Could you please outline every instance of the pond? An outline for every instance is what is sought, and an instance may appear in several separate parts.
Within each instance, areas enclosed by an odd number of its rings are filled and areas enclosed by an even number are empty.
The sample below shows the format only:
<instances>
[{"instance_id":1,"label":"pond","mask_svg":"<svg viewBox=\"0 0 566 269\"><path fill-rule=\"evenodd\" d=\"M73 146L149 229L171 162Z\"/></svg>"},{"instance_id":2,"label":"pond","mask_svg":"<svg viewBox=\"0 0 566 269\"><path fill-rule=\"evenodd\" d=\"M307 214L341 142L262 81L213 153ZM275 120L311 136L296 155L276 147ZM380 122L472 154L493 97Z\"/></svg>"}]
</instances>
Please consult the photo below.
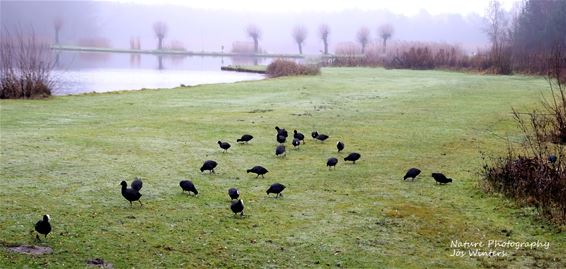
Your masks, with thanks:
<instances>
[{"instance_id":1,"label":"pond","mask_svg":"<svg viewBox=\"0 0 566 269\"><path fill-rule=\"evenodd\" d=\"M259 74L225 71L220 70L221 66L233 64L245 65L258 64L266 64L267 59L237 58L228 57L182 56L161 56L146 54L103 53L58 52L55 56L56 64L54 75L56 81L55 95L65 95L92 92L103 92L123 90L137 90L145 88L171 88L183 85L190 86L202 84L223 83L228 83L240 81L264 79L264 75Z\"/></svg>"}]
</instances>

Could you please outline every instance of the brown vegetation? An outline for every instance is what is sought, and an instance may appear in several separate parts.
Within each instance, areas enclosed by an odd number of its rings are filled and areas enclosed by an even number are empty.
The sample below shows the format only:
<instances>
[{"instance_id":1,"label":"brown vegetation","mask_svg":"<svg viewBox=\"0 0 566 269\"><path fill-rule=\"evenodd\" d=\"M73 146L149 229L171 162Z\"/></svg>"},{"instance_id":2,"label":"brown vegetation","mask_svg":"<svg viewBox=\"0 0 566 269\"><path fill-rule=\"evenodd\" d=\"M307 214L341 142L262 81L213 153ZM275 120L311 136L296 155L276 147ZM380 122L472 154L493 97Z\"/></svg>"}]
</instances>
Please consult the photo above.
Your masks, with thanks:
<instances>
[{"instance_id":1,"label":"brown vegetation","mask_svg":"<svg viewBox=\"0 0 566 269\"><path fill-rule=\"evenodd\" d=\"M301 75L316 75L320 74L320 65L308 65L300 64L290 60L277 59L267 66L266 74L270 77L292 76Z\"/></svg>"},{"instance_id":2,"label":"brown vegetation","mask_svg":"<svg viewBox=\"0 0 566 269\"><path fill-rule=\"evenodd\" d=\"M484 189L488 191L500 192L517 200L521 204L535 207L542 215L555 223L562 225L566 224L566 163L566 153L564 149L566 142L566 89L559 79L563 70L563 52L559 49L555 49L553 55L548 76L550 96L543 100L543 110L529 113L521 113L513 110L514 117L525 137L524 143L518 148L509 147L508 155L484 166Z\"/></svg>"},{"instance_id":3,"label":"brown vegetation","mask_svg":"<svg viewBox=\"0 0 566 269\"><path fill-rule=\"evenodd\" d=\"M3 29L2 38L0 42L0 99L35 98L42 98L50 96L54 87L55 82L52 75L53 63L48 44L37 39L33 30L26 32L19 30L13 32Z\"/></svg>"}]
</instances>

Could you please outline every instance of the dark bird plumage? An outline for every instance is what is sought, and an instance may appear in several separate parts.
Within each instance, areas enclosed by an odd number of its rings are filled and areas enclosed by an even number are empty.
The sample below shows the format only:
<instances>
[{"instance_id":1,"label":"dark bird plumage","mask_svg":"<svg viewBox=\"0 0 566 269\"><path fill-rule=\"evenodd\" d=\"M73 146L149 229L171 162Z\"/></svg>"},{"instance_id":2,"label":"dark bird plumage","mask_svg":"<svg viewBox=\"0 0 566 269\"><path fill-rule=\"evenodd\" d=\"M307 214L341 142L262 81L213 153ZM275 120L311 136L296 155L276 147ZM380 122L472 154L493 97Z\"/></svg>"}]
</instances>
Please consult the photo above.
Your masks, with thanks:
<instances>
[{"instance_id":1,"label":"dark bird plumage","mask_svg":"<svg viewBox=\"0 0 566 269\"><path fill-rule=\"evenodd\" d=\"M247 173L253 173L257 174L256 178L260 176L261 175L263 179L264 175L265 174L269 172L267 169L261 166L255 166L250 169L247 170Z\"/></svg>"},{"instance_id":2,"label":"dark bird plumage","mask_svg":"<svg viewBox=\"0 0 566 269\"><path fill-rule=\"evenodd\" d=\"M142 189L143 185L143 183L141 179L141 178L136 177L132 183L131 184L132 189L134 189L138 191L138 192Z\"/></svg>"},{"instance_id":3,"label":"dark bird plumage","mask_svg":"<svg viewBox=\"0 0 566 269\"><path fill-rule=\"evenodd\" d=\"M192 182L193 181L187 180L181 180L179 184L182 189L183 192L186 191L190 194L191 191L194 195L198 195L198 191L195 186Z\"/></svg>"},{"instance_id":4,"label":"dark bird plumage","mask_svg":"<svg viewBox=\"0 0 566 269\"><path fill-rule=\"evenodd\" d=\"M231 188L228 190L228 194L232 200L237 199L238 199L240 194L238 189L234 188Z\"/></svg>"},{"instance_id":5,"label":"dark bird plumage","mask_svg":"<svg viewBox=\"0 0 566 269\"><path fill-rule=\"evenodd\" d=\"M254 138L253 137L253 136L248 134L244 134L240 139L237 139L237 142L240 143L240 142L247 143Z\"/></svg>"},{"instance_id":6,"label":"dark bird plumage","mask_svg":"<svg viewBox=\"0 0 566 269\"><path fill-rule=\"evenodd\" d=\"M332 157L328 159L326 164L329 169L336 166L338 162L338 159L334 157Z\"/></svg>"},{"instance_id":7,"label":"dark bird plumage","mask_svg":"<svg viewBox=\"0 0 566 269\"><path fill-rule=\"evenodd\" d=\"M304 134L301 133L296 130L292 131L294 132L294 138L300 140L298 141L303 141L304 144Z\"/></svg>"},{"instance_id":8,"label":"dark bird plumage","mask_svg":"<svg viewBox=\"0 0 566 269\"><path fill-rule=\"evenodd\" d=\"M225 142L219 141L217 142L221 149L222 148L225 152L232 146L227 142Z\"/></svg>"},{"instance_id":9,"label":"dark bird plumage","mask_svg":"<svg viewBox=\"0 0 566 269\"><path fill-rule=\"evenodd\" d=\"M238 199L237 201L232 202L230 207L232 211L235 215L239 213L242 217L244 214L244 204L242 199Z\"/></svg>"},{"instance_id":10,"label":"dark bird plumage","mask_svg":"<svg viewBox=\"0 0 566 269\"><path fill-rule=\"evenodd\" d=\"M286 137L282 135L279 135L279 133L276 137L277 142L281 144L285 143L286 141Z\"/></svg>"},{"instance_id":11,"label":"dark bird plumage","mask_svg":"<svg viewBox=\"0 0 566 269\"><path fill-rule=\"evenodd\" d=\"M276 148L275 152L276 156L284 156L286 150L284 145L278 145Z\"/></svg>"},{"instance_id":12,"label":"dark bird plumage","mask_svg":"<svg viewBox=\"0 0 566 269\"><path fill-rule=\"evenodd\" d=\"M139 202L141 206L143 206L142 202L139 199L141 198L142 194L140 194L140 192L132 188L127 188L127 184L126 181L122 181L121 184L121 193L124 198L129 201L131 206L133 201L137 201Z\"/></svg>"},{"instance_id":13,"label":"dark bird plumage","mask_svg":"<svg viewBox=\"0 0 566 269\"><path fill-rule=\"evenodd\" d=\"M444 174L440 173L432 173L432 176L435 180L437 184L445 184L451 182L452 182L452 180L451 178L447 178Z\"/></svg>"},{"instance_id":14,"label":"dark bird plumage","mask_svg":"<svg viewBox=\"0 0 566 269\"><path fill-rule=\"evenodd\" d=\"M338 141L336 145L338 152L341 152L344 148L345 146L343 142L339 141Z\"/></svg>"},{"instance_id":15,"label":"dark bird plumage","mask_svg":"<svg viewBox=\"0 0 566 269\"><path fill-rule=\"evenodd\" d=\"M311 131L311 135L313 139L317 139L315 138L319 135L317 131L313 131L312 133Z\"/></svg>"},{"instance_id":16,"label":"dark bird plumage","mask_svg":"<svg viewBox=\"0 0 566 269\"><path fill-rule=\"evenodd\" d=\"M329 138L329 136L324 134L318 134L318 136L316 136L316 139L322 142Z\"/></svg>"},{"instance_id":17,"label":"dark bird plumage","mask_svg":"<svg viewBox=\"0 0 566 269\"><path fill-rule=\"evenodd\" d=\"M50 232L51 232L52 228L50 222L49 224L50 216L48 215L44 215L42 220L38 221L35 225L35 231L39 234L36 234L36 238L39 240L40 240L39 235L40 234L44 235L45 239Z\"/></svg>"},{"instance_id":18,"label":"dark bird plumage","mask_svg":"<svg viewBox=\"0 0 566 269\"><path fill-rule=\"evenodd\" d=\"M273 183L266 192L268 196L271 192L272 193L276 194L276 198L283 195L280 193L287 187L279 183Z\"/></svg>"},{"instance_id":19,"label":"dark bird plumage","mask_svg":"<svg viewBox=\"0 0 566 269\"><path fill-rule=\"evenodd\" d=\"M421 170L417 168L410 168L408 170L403 178L405 181L407 178L411 178L414 182L414 180L421 172Z\"/></svg>"},{"instance_id":20,"label":"dark bird plumage","mask_svg":"<svg viewBox=\"0 0 566 269\"><path fill-rule=\"evenodd\" d=\"M217 165L217 162L216 162L212 160L208 160L206 161L205 161L200 169L201 173L205 171L210 171L210 173L215 173L214 169Z\"/></svg>"},{"instance_id":21,"label":"dark bird plumage","mask_svg":"<svg viewBox=\"0 0 566 269\"><path fill-rule=\"evenodd\" d=\"M296 138L294 138L292 142L292 144L294 147L295 148L299 147L300 145L300 140Z\"/></svg>"},{"instance_id":22,"label":"dark bird plumage","mask_svg":"<svg viewBox=\"0 0 566 269\"><path fill-rule=\"evenodd\" d=\"M351 161L355 164L356 161L360 159L361 155L359 153L353 152L354 153L350 153L346 158L345 156L344 161Z\"/></svg>"},{"instance_id":23,"label":"dark bird plumage","mask_svg":"<svg viewBox=\"0 0 566 269\"><path fill-rule=\"evenodd\" d=\"M548 162L552 164L556 163L557 159L557 156L555 155L549 155L547 161L548 159Z\"/></svg>"},{"instance_id":24,"label":"dark bird plumage","mask_svg":"<svg viewBox=\"0 0 566 269\"><path fill-rule=\"evenodd\" d=\"M285 137L288 137L288 133L287 130L279 128L277 125L275 128L277 130L277 134Z\"/></svg>"}]
</instances>

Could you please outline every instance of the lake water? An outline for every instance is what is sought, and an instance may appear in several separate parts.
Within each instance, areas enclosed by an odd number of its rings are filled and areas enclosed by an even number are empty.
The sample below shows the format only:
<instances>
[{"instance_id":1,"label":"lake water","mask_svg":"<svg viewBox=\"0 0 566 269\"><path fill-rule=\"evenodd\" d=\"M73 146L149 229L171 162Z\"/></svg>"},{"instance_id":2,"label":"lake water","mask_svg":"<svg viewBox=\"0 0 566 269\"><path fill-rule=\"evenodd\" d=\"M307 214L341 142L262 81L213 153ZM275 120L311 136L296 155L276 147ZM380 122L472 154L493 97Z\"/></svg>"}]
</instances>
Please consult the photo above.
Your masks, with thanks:
<instances>
[{"instance_id":1,"label":"lake water","mask_svg":"<svg viewBox=\"0 0 566 269\"><path fill-rule=\"evenodd\" d=\"M60 52L56 56L56 65L54 76L57 82L54 94L61 95L76 94L90 92L104 92L122 90L138 90L144 88L170 88L177 87L183 84L189 86L216 83L228 83L240 81L264 79L264 75L251 73L220 71L221 66L233 64L247 65L256 64L266 64L267 59L233 58L229 57L173 56L160 56L144 54L139 55L120 53L94 53Z\"/></svg>"}]
</instances>

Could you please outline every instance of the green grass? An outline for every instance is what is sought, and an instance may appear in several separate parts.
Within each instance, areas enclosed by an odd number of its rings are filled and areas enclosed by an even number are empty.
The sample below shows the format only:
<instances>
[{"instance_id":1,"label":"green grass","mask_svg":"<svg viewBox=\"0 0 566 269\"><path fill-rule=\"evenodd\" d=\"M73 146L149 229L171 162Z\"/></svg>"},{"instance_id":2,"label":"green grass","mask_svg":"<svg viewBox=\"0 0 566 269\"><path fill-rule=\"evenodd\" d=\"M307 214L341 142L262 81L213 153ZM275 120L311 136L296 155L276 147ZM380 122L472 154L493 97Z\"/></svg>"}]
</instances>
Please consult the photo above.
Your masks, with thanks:
<instances>
[{"instance_id":1,"label":"green grass","mask_svg":"<svg viewBox=\"0 0 566 269\"><path fill-rule=\"evenodd\" d=\"M320 76L281 78L261 81L171 89L55 97L48 100L1 100L0 240L5 244L34 244L30 231L44 213L51 214L54 231L42 244L53 247L54 254L32 257L0 250L0 267L83 267L87 259L101 258L118 268L137 267L144 268L167 267L298 268L305 267L390 268L565 267L566 239L563 232L541 220L533 210L516 207L513 202L501 197L483 193L477 188L482 161L480 151L492 155L505 154L508 136L513 142L520 138L510 113L512 107L527 111L539 104L541 90L547 87L544 79L522 76L484 76L450 72L339 68L325 68ZM498 258L452 257L451 240L485 243L489 240L538 241L550 242L549 249L493 249L507 251L508 257ZM313 129L331 136L326 143L317 143L309 138L299 151L288 148L287 158L275 158L275 125L291 130L298 129L308 136ZM121 197L119 183L124 177L131 181L137 175L144 179L143 197L144 207L132 206ZM235 218L229 209L228 187L240 188L246 207L246 218ZM329 156L343 157L350 151L360 152L363 158L353 166L340 161L335 171L328 171L324 164ZM266 198L265 191L274 181L287 185L283 199ZM199 196L191 197L181 193L178 181L191 178L199 190ZM198 169L206 158L220 162L215 175L202 175ZM440 171L455 179L453 184L438 187L430 176L432 171ZM415 166L424 172L415 182L403 182L402 177L406 169ZM244 170L260 164L271 170L264 179L258 179ZM250 145L236 145L235 140L244 132L255 136ZM222 153L216 140L229 140L233 145L228 153ZM346 153L336 154L335 144L338 139L346 144ZM509 238L502 230L512 231Z\"/></svg>"}]
</instances>

